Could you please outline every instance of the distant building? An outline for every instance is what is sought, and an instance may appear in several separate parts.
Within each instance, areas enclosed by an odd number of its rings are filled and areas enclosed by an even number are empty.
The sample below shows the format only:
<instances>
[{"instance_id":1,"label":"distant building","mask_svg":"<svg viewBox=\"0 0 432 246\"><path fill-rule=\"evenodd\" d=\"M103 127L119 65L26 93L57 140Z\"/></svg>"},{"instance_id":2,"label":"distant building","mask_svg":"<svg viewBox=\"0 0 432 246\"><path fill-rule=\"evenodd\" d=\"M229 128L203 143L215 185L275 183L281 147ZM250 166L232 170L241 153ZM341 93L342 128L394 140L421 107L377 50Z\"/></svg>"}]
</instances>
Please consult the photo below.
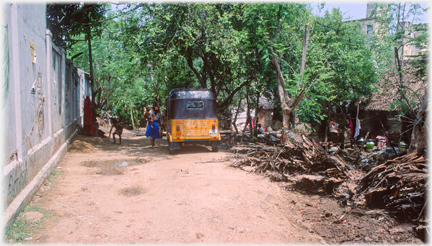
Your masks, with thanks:
<instances>
[{"instance_id":1,"label":"distant building","mask_svg":"<svg viewBox=\"0 0 432 246\"><path fill-rule=\"evenodd\" d=\"M348 22L357 21L360 23L360 27L363 32L369 36L376 35L379 28L379 24L376 20L378 11L374 11L377 6L377 2L367 2L366 18L348 21ZM414 45L410 44L406 44L407 37L413 38L419 36L424 32L409 32L407 31L404 38L397 43L404 46L400 49L399 56L403 55L405 61L411 58L411 56L415 56L420 54L425 51L421 49L421 47ZM408 30L412 27L412 23L408 21L400 22L400 28Z\"/></svg>"},{"instance_id":2,"label":"distant building","mask_svg":"<svg viewBox=\"0 0 432 246\"><path fill-rule=\"evenodd\" d=\"M376 34L377 31L379 27L379 23L377 22L376 21L376 12L375 14L376 3L369 2L367 5L366 16L367 17L360 19L347 21L350 22L357 21L359 22L361 26L360 27L362 31L366 34L371 35Z\"/></svg>"}]
</instances>

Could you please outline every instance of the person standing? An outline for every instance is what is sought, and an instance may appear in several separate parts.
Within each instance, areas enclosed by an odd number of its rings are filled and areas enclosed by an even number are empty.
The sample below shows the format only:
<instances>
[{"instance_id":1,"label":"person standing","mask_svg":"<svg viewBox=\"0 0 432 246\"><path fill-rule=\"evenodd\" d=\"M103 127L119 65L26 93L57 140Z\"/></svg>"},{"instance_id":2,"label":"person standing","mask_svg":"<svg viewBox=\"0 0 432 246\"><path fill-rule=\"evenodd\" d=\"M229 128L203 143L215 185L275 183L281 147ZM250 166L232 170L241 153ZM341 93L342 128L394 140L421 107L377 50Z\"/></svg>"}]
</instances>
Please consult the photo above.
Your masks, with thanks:
<instances>
[{"instance_id":1,"label":"person standing","mask_svg":"<svg viewBox=\"0 0 432 246\"><path fill-rule=\"evenodd\" d=\"M163 128L164 123L163 121L163 117L161 113L159 108L157 106L154 108L154 112L152 114L153 120L158 124L159 128L160 137L162 140L163 135L163 131L164 127Z\"/></svg>"},{"instance_id":2,"label":"person standing","mask_svg":"<svg viewBox=\"0 0 432 246\"><path fill-rule=\"evenodd\" d=\"M252 137L254 134L254 128L255 126L254 117L250 116L250 122L249 129Z\"/></svg>"},{"instance_id":3,"label":"person standing","mask_svg":"<svg viewBox=\"0 0 432 246\"><path fill-rule=\"evenodd\" d=\"M155 107L155 111L152 113L151 114L149 118L147 115L147 119L149 119L145 135L146 137L150 137L152 149L153 149L155 144L154 143L156 138L160 139L160 136L158 124L156 121L157 118L159 121L161 116L158 109L158 107ZM158 114L156 113L159 113L159 117L158 119Z\"/></svg>"}]
</instances>

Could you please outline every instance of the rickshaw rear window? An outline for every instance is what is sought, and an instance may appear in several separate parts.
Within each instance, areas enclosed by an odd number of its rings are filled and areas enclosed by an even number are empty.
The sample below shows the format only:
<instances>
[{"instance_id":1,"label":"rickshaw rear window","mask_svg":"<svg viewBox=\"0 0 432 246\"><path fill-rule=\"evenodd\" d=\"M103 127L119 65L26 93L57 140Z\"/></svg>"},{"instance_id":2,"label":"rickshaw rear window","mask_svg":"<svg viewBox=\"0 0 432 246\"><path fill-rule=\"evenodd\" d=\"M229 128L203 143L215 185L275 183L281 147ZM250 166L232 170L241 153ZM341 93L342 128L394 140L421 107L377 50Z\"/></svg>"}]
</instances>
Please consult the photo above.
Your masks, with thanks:
<instances>
[{"instance_id":1,"label":"rickshaw rear window","mask_svg":"<svg viewBox=\"0 0 432 246\"><path fill-rule=\"evenodd\" d=\"M204 107L204 102L202 101L187 101L186 106L187 109L190 110L202 110Z\"/></svg>"}]
</instances>

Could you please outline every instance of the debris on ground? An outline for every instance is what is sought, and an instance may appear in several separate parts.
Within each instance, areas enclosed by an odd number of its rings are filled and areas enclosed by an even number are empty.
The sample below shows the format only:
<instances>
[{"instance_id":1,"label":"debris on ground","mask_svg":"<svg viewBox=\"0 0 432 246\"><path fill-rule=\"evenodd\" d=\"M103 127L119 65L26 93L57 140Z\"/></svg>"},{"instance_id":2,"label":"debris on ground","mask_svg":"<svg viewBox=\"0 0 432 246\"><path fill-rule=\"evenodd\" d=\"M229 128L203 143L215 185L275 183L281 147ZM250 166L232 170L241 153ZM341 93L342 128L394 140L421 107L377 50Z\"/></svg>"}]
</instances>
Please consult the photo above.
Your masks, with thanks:
<instances>
[{"instance_id":1,"label":"debris on ground","mask_svg":"<svg viewBox=\"0 0 432 246\"><path fill-rule=\"evenodd\" d=\"M384 148L378 151L368 152L358 149L336 149L329 153L315 139L309 139L303 135L299 137L291 138L287 135L289 140L286 144L274 146L260 143L238 145L231 148L235 155L231 157L232 167L240 168L246 171L266 175L273 181L283 181L289 184L287 188L303 191L313 194L331 195L344 205L366 209L384 209L394 217L410 221L416 225L417 234L422 238L426 230L425 222L426 218L425 212L428 171L426 158L415 153L399 156L405 152L400 152L396 147ZM361 160L355 164L356 159Z\"/></svg>"},{"instance_id":2,"label":"debris on ground","mask_svg":"<svg viewBox=\"0 0 432 246\"><path fill-rule=\"evenodd\" d=\"M385 208L391 211L394 215L403 217L415 222L420 222L424 221L425 211L425 195L427 188L427 182L428 172L426 160L423 156L418 156L415 151L414 153L393 159L375 167L361 179L361 191L364 195L367 207L378 208Z\"/></svg>"},{"instance_id":3,"label":"debris on ground","mask_svg":"<svg viewBox=\"0 0 432 246\"><path fill-rule=\"evenodd\" d=\"M305 188L314 193L321 193L331 194L335 188L348 179L353 180L360 178L363 174L356 170L338 156L332 156L327 152L315 141L302 136L301 141L297 140L292 142L287 142L283 147L269 146L258 144L253 146L241 145L233 147L233 151L240 154L234 157L236 159L231 166L241 168L246 171L265 174L275 181L288 181L292 182L294 187L298 189ZM354 193L353 190L348 192Z\"/></svg>"},{"instance_id":4,"label":"debris on ground","mask_svg":"<svg viewBox=\"0 0 432 246\"><path fill-rule=\"evenodd\" d=\"M72 153L94 153L97 151L95 147L91 144L87 142L78 139L74 139L76 140L73 140L72 144L70 144L69 149L68 151Z\"/></svg>"}]
</instances>

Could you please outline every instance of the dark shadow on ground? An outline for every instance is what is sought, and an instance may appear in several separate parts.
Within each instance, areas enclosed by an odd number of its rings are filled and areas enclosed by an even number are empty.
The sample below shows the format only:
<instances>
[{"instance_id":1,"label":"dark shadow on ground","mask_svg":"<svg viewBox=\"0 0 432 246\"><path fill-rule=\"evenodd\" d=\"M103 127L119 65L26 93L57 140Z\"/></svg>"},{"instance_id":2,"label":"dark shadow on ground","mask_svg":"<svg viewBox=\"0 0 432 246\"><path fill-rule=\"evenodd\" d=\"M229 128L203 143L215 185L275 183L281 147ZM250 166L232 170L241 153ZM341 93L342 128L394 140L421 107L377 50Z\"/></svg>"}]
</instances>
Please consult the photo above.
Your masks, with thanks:
<instances>
[{"instance_id":1,"label":"dark shadow on ground","mask_svg":"<svg viewBox=\"0 0 432 246\"><path fill-rule=\"evenodd\" d=\"M182 148L179 150L175 150L175 154L173 155L184 154L203 153L206 153L211 152L209 147L203 145L195 144L186 144L180 147Z\"/></svg>"},{"instance_id":2,"label":"dark shadow on ground","mask_svg":"<svg viewBox=\"0 0 432 246\"><path fill-rule=\"evenodd\" d=\"M174 154L169 153L168 143L166 139L155 139L155 147L151 148L150 138L132 132L127 130L126 129L122 135L122 144L119 144L118 136L116 136L116 143L115 145L112 136L104 138L96 137L85 137L81 136L77 138L90 143L100 151L105 152L110 152L115 154L117 152L124 152L132 158L145 158L147 161L152 159L163 158L169 160L175 160L176 155L203 153L211 153L211 147L199 144L186 143L182 145L180 150L176 150ZM106 129L104 129L105 133Z\"/></svg>"}]
</instances>

